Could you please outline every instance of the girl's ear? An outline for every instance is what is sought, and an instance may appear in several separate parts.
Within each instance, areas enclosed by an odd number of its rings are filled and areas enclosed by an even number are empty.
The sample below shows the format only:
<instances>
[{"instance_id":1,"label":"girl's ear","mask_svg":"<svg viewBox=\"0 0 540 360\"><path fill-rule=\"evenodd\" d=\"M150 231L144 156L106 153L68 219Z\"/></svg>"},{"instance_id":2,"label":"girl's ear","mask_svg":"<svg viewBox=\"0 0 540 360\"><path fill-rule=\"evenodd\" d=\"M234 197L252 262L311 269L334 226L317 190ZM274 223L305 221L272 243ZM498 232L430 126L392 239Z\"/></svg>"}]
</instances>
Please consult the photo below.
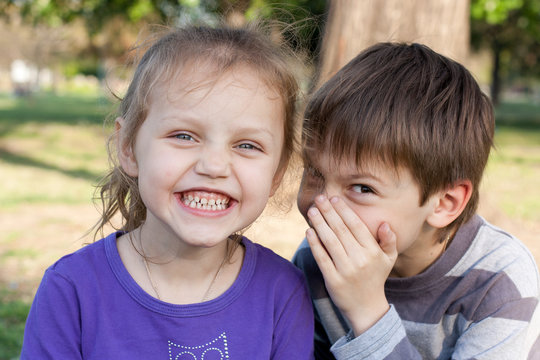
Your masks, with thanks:
<instances>
[{"instance_id":1,"label":"girl's ear","mask_svg":"<svg viewBox=\"0 0 540 360\"><path fill-rule=\"evenodd\" d=\"M124 126L125 120L119 116L115 121L115 132L117 148L117 155L121 166L125 173L133 177L138 177L138 167L134 153L132 147L127 140L123 137L122 127Z\"/></svg>"},{"instance_id":2,"label":"girl's ear","mask_svg":"<svg viewBox=\"0 0 540 360\"><path fill-rule=\"evenodd\" d=\"M427 219L428 224L436 228L441 228L445 227L455 220L463 211L471 197L473 187L470 180L462 180L457 182L449 188L439 193L434 200L436 201L434 208L432 212Z\"/></svg>"}]
</instances>

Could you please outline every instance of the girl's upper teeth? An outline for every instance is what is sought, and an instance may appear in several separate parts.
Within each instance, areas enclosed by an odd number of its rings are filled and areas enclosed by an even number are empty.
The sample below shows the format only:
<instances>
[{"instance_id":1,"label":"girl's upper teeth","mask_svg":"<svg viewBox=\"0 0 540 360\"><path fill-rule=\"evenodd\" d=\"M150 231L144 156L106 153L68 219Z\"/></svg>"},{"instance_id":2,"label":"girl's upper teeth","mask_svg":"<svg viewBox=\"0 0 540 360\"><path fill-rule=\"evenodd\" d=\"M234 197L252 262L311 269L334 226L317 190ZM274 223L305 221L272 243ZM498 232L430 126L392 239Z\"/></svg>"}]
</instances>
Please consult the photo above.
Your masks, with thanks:
<instances>
[{"instance_id":1,"label":"girl's upper teeth","mask_svg":"<svg viewBox=\"0 0 540 360\"><path fill-rule=\"evenodd\" d=\"M229 198L222 194L201 192L197 191L197 192L184 193L182 199L185 205L194 208L209 210L222 210L228 207Z\"/></svg>"}]
</instances>

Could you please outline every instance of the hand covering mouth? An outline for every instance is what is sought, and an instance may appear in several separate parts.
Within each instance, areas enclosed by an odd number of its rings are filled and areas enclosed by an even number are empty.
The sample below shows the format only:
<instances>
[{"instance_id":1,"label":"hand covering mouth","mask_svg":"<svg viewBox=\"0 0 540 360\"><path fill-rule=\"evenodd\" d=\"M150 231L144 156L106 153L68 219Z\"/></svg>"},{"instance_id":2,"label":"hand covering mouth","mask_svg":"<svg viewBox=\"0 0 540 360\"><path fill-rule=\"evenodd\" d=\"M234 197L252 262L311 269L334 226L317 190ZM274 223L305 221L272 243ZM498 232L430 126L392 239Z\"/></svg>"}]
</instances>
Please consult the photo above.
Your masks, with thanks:
<instances>
[{"instance_id":1,"label":"hand covering mouth","mask_svg":"<svg viewBox=\"0 0 540 360\"><path fill-rule=\"evenodd\" d=\"M228 208L231 198L225 194L212 192L202 191L187 191L182 193L181 194L181 200L183 204L191 208L206 210L215 211L223 210Z\"/></svg>"}]
</instances>

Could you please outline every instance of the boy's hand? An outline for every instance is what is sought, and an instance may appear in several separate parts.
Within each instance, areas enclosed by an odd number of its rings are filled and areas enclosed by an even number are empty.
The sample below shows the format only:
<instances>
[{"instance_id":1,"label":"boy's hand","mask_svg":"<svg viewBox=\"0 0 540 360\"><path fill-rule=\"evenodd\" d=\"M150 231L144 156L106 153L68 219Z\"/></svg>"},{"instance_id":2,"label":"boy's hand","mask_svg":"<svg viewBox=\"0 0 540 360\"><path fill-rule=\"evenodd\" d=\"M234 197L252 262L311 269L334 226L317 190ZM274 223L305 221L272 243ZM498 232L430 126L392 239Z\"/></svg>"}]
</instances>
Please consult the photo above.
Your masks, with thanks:
<instances>
[{"instance_id":1,"label":"boy's hand","mask_svg":"<svg viewBox=\"0 0 540 360\"><path fill-rule=\"evenodd\" d=\"M378 321L388 311L389 307L384 291L384 284L397 258L396 237L387 223L382 223L377 232L377 240L373 237L364 223L341 199L334 197L329 201L324 195L316 196L315 203L316 207L309 208L308 216L313 228L307 230L306 235L314 257L324 277L327 289L333 301L350 323L356 336L365 331Z\"/></svg>"}]
</instances>

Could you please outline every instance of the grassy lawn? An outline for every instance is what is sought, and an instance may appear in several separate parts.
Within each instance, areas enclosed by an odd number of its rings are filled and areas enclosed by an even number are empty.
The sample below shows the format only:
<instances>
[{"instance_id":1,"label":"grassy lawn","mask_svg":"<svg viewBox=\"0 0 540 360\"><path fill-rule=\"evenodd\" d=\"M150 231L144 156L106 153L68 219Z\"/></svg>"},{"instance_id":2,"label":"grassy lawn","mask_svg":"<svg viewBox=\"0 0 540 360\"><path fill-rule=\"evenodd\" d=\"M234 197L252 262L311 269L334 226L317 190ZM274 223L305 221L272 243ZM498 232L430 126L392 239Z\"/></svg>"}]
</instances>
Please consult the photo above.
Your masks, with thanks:
<instances>
[{"instance_id":1,"label":"grassy lawn","mask_svg":"<svg viewBox=\"0 0 540 360\"><path fill-rule=\"evenodd\" d=\"M58 97L50 94L41 95L26 99L18 99L6 94L0 94L0 173L2 177L2 185L0 189L0 263L0 350L0 359L16 359L21 348L24 325L31 298L27 295L19 299L21 294L30 294L34 288L25 284L24 278L37 275L32 269L37 260L47 253L50 257L59 255L63 248L51 253L49 248L40 248L39 243L50 244L51 240L45 238L54 238L54 233L64 231L61 224L68 223L65 216L54 210L57 205L77 212L78 206L90 203L93 195L93 186L102 174L107 165L105 146L107 130L103 126L103 119L110 110L110 102L93 94L81 94ZM42 230L52 225L58 225L46 235ZM88 226L92 225L87 215L84 220ZM73 229L83 235L84 229Z\"/></svg>"},{"instance_id":2,"label":"grassy lawn","mask_svg":"<svg viewBox=\"0 0 540 360\"><path fill-rule=\"evenodd\" d=\"M62 255L77 249L85 241L92 241L88 237L81 238L96 220L98 215L91 202L94 186L107 167L105 144L109 130L103 127L103 119L111 110L110 102L96 93L61 95L44 94L28 99L17 99L5 94L0 94L0 172L2 179L0 190L0 289L0 359L16 359L20 348L25 317L33 294L45 268ZM515 225L516 229L530 229L531 238L536 238L540 225L540 189L537 182L540 177L540 105L522 104L505 104L497 110L496 151L491 156L481 194L487 199L482 210L490 221L495 222L499 219ZM303 221L297 214L285 215L293 219L289 228L284 219L269 215L269 222L261 222L258 230L254 225L255 238L288 258L299 243L291 238L300 240L305 228ZM290 234L288 242L274 243L275 237L265 240L264 236L277 231ZM540 255L540 249L530 248L538 259ZM523 240L527 243L528 233L523 233Z\"/></svg>"}]
</instances>

